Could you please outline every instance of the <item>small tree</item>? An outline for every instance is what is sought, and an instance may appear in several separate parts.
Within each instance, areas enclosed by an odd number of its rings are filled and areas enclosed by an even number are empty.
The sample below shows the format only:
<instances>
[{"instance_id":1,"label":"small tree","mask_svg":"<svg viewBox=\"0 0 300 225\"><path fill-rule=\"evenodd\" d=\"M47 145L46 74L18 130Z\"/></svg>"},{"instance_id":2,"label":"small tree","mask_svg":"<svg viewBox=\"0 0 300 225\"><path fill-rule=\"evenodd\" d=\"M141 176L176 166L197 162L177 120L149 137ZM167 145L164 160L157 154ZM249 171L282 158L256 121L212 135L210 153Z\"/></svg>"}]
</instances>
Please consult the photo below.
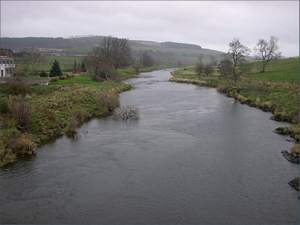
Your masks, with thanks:
<instances>
[{"instance_id":1,"label":"small tree","mask_svg":"<svg viewBox=\"0 0 300 225\"><path fill-rule=\"evenodd\" d=\"M199 57L197 62L196 63L195 67L195 71L199 77L200 75L201 77L202 72L203 74L204 69L204 65L202 61L202 57Z\"/></svg>"},{"instance_id":2,"label":"small tree","mask_svg":"<svg viewBox=\"0 0 300 225\"><path fill-rule=\"evenodd\" d=\"M213 65L209 63L210 64L205 65L204 68L204 72L207 77L211 75L212 74L214 69Z\"/></svg>"},{"instance_id":3,"label":"small tree","mask_svg":"<svg viewBox=\"0 0 300 225\"><path fill-rule=\"evenodd\" d=\"M234 81L235 81L236 83L239 78L240 74L238 70L238 68L245 60L245 56L248 54L249 50L248 48L241 44L239 40L237 39L233 39L229 44L230 49L229 50L228 55L231 57L233 69L232 73Z\"/></svg>"},{"instance_id":4,"label":"small tree","mask_svg":"<svg viewBox=\"0 0 300 225\"><path fill-rule=\"evenodd\" d=\"M153 57L146 51L144 52L143 53L141 57L141 64L145 67L149 67L154 65L155 63Z\"/></svg>"},{"instance_id":5,"label":"small tree","mask_svg":"<svg viewBox=\"0 0 300 225\"><path fill-rule=\"evenodd\" d=\"M231 60L228 59L224 59L219 63L218 68L221 75L222 76L226 78L230 78L228 77L232 76L233 70L233 64Z\"/></svg>"},{"instance_id":6,"label":"small tree","mask_svg":"<svg viewBox=\"0 0 300 225\"><path fill-rule=\"evenodd\" d=\"M56 60L55 59L52 65L52 67L49 74L50 76L51 77L60 76L64 75L63 74L60 67L59 62Z\"/></svg>"},{"instance_id":7,"label":"small tree","mask_svg":"<svg viewBox=\"0 0 300 225\"><path fill-rule=\"evenodd\" d=\"M138 63L134 63L133 67L135 71L136 74L139 74L140 72L141 65Z\"/></svg>"},{"instance_id":8,"label":"small tree","mask_svg":"<svg viewBox=\"0 0 300 225\"><path fill-rule=\"evenodd\" d=\"M255 48L255 50L257 53L257 57L262 63L262 67L260 72L263 73L265 72L266 67L270 61L271 61L280 57L281 53L276 51L278 50L278 48L277 41L279 40L275 37L271 36L269 41L262 39L259 40Z\"/></svg>"}]
</instances>

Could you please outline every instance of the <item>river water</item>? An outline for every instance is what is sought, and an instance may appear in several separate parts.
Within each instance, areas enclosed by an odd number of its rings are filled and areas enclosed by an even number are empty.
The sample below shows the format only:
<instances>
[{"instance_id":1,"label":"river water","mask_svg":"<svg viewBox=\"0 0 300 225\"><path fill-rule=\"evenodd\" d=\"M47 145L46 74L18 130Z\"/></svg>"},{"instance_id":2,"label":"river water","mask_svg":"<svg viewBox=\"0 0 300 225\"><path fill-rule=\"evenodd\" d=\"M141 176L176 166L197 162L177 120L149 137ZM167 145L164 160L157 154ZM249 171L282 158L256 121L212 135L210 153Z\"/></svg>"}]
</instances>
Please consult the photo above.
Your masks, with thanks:
<instances>
[{"instance_id":1,"label":"river water","mask_svg":"<svg viewBox=\"0 0 300 225\"><path fill-rule=\"evenodd\" d=\"M292 143L286 141L286 137L280 136L272 132L277 127L285 124L269 120L271 114L237 103L232 99L218 93L215 89L168 82L170 75L168 69L141 74L139 78L128 80L136 88L121 94L121 105L133 105L139 109L140 117L138 121L121 121L109 118L99 120L95 119L83 125L79 130L79 139L74 141L64 137L40 149L36 158L32 160L19 162L13 167L0 171L0 223L59 223L128 224L250 224L273 224L296 223L298 207L297 193L288 186L287 182L299 174L299 166L290 163L282 157L280 152L291 147Z\"/></svg>"}]
</instances>

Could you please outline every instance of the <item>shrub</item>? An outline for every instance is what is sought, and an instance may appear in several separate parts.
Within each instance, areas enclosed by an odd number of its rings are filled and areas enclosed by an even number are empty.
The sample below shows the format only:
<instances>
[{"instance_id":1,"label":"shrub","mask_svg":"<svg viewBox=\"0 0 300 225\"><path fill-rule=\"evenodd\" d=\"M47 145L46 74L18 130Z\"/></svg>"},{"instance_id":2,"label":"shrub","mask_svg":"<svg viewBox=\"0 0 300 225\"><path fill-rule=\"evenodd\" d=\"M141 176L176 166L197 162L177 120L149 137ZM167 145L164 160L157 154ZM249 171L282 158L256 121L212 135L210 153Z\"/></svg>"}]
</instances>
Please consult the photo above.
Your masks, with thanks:
<instances>
[{"instance_id":1,"label":"shrub","mask_svg":"<svg viewBox=\"0 0 300 225\"><path fill-rule=\"evenodd\" d=\"M77 134L76 127L77 129L78 123L78 122L76 118L74 117L73 117L67 127L65 133L67 137L71 138L75 138Z\"/></svg>"},{"instance_id":2,"label":"shrub","mask_svg":"<svg viewBox=\"0 0 300 225\"><path fill-rule=\"evenodd\" d=\"M21 133L15 127L11 127L13 128L4 129L1 134L0 145L0 167L1 167L10 163L12 163L16 161L17 156L10 147L10 145L11 141L17 138Z\"/></svg>"},{"instance_id":3,"label":"shrub","mask_svg":"<svg viewBox=\"0 0 300 225\"><path fill-rule=\"evenodd\" d=\"M18 128L22 130L24 130L28 129L30 122L31 111L28 105L23 97L16 97L10 96L8 101L8 105L9 111L14 119L16 120Z\"/></svg>"},{"instance_id":4,"label":"shrub","mask_svg":"<svg viewBox=\"0 0 300 225\"><path fill-rule=\"evenodd\" d=\"M0 97L0 113L4 114L8 112L8 102L6 97Z\"/></svg>"},{"instance_id":5,"label":"shrub","mask_svg":"<svg viewBox=\"0 0 300 225\"><path fill-rule=\"evenodd\" d=\"M7 85L7 89L9 94L18 95L23 95L30 94L31 92L30 86L24 82L19 80L9 80L6 85Z\"/></svg>"},{"instance_id":6,"label":"shrub","mask_svg":"<svg viewBox=\"0 0 300 225\"><path fill-rule=\"evenodd\" d=\"M12 152L16 154L17 157L31 156L35 155L36 151L36 144L32 141L30 136L26 133L23 133L17 137L14 137L11 139L8 147L12 150Z\"/></svg>"},{"instance_id":7,"label":"shrub","mask_svg":"<svg viewBox=\"0 0 300 225\"><path fill-rule=\"evenodd\" d=\"M103 107L107 108L108 111L111 112L117 107L119 106L119 99L117 93L113 92L105 93L107 92L101 92L98 98L97 104L99 108Z\"/></svg>"},{"instance_id":8,"label":"shrub","mask_svg":"<svg viewBox=\"0 0 300 225\"><path fill-rule=\"evenodd\" d=\"M84 111L77 111L75 114L74 118L75 118L78 124L78 126L80 125L90 118L91 116L88 112Z\"/></svg>"},{"instance_id":9,"label":"shrub","mask_svg":"<svg viewBox=\"0 0 300 225\"><path fill-rule=\"evenodd\" d=\"M295 157L299 157L299 144L295 144L291 149L290 151L293 156Z\"/></svg>"},{"instance_id":10,"label":"shrub","mask_svg":"<svg viewBox=\"0 0 300 225\"><path fill-rule=\"evenodd\" d=\"M12 163L16 161L16 155L11 149L5 148L4 142L0 141L0 167L2 167L10 163Z\"/></svg>"},{"instance_id":11,"label":"shrub","mask_svg":"<svg viewBox=\"0 0 300 225\"><path fill-rule=\"evenodd\" d=\"M114 114L115 118L119 118L123 120L127 120L131 119L135 120L139 119L139 113L138 109L133 106L127 106L123 107L120 107L115 109Z\"/></svg>"}]
</instances>

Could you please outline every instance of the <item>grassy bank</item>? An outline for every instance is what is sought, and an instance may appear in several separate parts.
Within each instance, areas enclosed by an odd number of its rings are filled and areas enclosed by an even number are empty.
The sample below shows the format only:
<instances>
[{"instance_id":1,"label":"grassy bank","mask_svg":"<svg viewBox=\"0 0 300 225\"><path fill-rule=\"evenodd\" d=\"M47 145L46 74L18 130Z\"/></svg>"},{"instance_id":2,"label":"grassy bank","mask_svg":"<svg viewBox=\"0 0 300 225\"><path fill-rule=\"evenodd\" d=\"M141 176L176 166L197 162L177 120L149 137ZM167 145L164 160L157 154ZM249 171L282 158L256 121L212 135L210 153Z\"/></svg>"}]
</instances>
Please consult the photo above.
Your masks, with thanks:
<instances>
[{"instance_id":1,"label":"grassy bank","mask_svg":"<svg viewBox=\"0 0 300 225\"><path fill-rule=\"evenodd\" d=\"M216 68L214 72L211 76L207 77L197 75L193 67L182 68L174 72L171 81L196 84L204 86L215 87L221 92L240 101L243 104L245 104L262 109L262 110L272 112L272 119L279 121L291 122L293 125L287 128L277 130L278 133L287 134L299 141L299 62L299 58L290 58L288 59L283 59L271 62L265 73L259 73L259 63L254 63L250 64L250 69L248 73L242 75L240 80L236 85L231 81L220 76ZM236 90L238 86L239 91Z\"/></svg>"},{"instance_id":2,"label":"grassy bank","mask_svg":"<svg viewBox=\"0 0 300 225\"><path fill-rule=\"evenodd\" d=\"M100 118L111 114L114 108L118 106L118 93L129 90L131 86L122 82L123 80L137 76L136 71L132 68L125 68L116 71L118 80L114 81L98 81L92 80L89 76L69 73L59 78L52 79L49 85L30 85L31 81L27 85L15 83L9 84L0 84L0 167L16 162L18 159L35 155L37 147L50 142L65 134L70 137L74 137L77 128L86 121L92 118ZM146 68L141 68L139 72L146 72L158 69L158 67L150 67Z\"/></svg>"},{"instance_id":3,"label":"grassy bank","mask_svg":"<svg viewBox=\"0 0 300 225\"><path fill-rule=\"evenodd\" d=\"M114 108L118 106L118 93L131 89L131 86L120 81L108 81L98 82L93 80L87 76L73 76L51 82L49 85L30 85L9 87L9 85L1 84L0 89L1 93L0 100L0 167L15 162L20 158L34 155L37 147L54 140L64 134L69 134L76 133L76 128L80 126L83 122L95 117L99 118L109 115ZM135 72L131 69L128 69L118 72L122 79L129 78L135 76ZM17 89L20 93L11 93Z\"/></svg>"}]
</instances>

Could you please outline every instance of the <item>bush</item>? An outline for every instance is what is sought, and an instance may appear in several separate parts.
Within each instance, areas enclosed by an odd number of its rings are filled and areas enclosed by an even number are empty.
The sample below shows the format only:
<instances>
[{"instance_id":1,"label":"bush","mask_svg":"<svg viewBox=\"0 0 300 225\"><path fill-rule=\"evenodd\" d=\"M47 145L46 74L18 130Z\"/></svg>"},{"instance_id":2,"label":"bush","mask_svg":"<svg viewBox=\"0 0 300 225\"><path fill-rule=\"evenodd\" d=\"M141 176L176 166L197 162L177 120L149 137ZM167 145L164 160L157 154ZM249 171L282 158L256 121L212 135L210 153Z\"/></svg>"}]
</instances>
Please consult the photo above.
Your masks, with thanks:
<instances>
[{"instance_id":1,"label":"bush","mask_svg":"<svg viewBox=\"0 0 300 225\"><path fill-rule=\"evenodd\" d=\"M65 133L67 137L71 138L75 138L77 134L76 128L77 128L79 124L78 125L78 120L74 117L73 117L67 127Z\"/></svg>"},{"instance_id":2,"label":"bush","mask_svg":"<svg viewBox=\"0 0 300 225\"><path fill-rule=\"evenodd\" d=\"M295 144L291 149L290 151L293 156L295 157L299 157L299 144Z\"/></svg>"},{"instance_id":3,"label":"bush","mask_svg":"<svg viewBox=\"0 0 300 225\"><path fill-rule=\"evenodd\" d=\"M8 112L8 102L6 97L0 97L0 113L4 114Z\"/></svg>"},{"instance_id":4,"label":"bush","mask_svg":"<svg viewBox=\"0 0 300 225\"><path fill-rule=\"evenodd\" d=\"M13 128L6 129L2 131L2 133L0 141L0 167L1 167L10 163L12 163L16 161L17 157L16 155L10 147L10 143L11 143L13 139L17 138L21 133L15 127L11 127Z\"/></svg>"},{"instance_id":5,"label":"bush","mask_svg":"<svg viewBox=\"0 0 300 225\"><path fill-rule=\"evenodd\" d=\"M123 120L127 120L131 119L135 120L139 119L139 114L138 109L133 106L128 106L124 107L120 107L115 109L114 114L115 118L119 118Z\"/></svg>"},{"instance_id":6,"label":"bush","mask_svg":"<svg viewBox=\"0 0 300 225\"><path fill-rule=\"evenodd\" d=\"M16 120L18 128L22 130L24 130L28 129L30 123L31 111L24 98L22 97L16 97L10 96L8 101L8 105L9 111L14 119Z\"/></svg>"},{"instance_id":7,"label":"bush","mask_svg":"<svg viewBox=\"0 0 300 225\"><path fill-rule=\"evenodd\" d=\"M31 156L35 155L36 151L36 144L32 141L30 136L28 134L24 133L23 133L17 137L14 137L11 139L8 147L12 150L12 152L16 154L17 157Z\"/></svg>"},{"instance_id":8,"label":"bush","mask_svg":"<svg viewBox=\"0 0 300 225\"><path fill-rule=\"evenodd\" d=\"M30 86L22 81L16 80L9 80L6 85L9 94L18 95L23 95L30 94L31 92Z\"/></svg>"},{"instance_id":9,"label":"bush","mask_svg":"<svg viewBox=\"0 0 300 225\"><path fill-rule=\"evenodd\" d=\"M5 148L4 142L0 141L0 167L2 167L10 163L12 163L16 161L16 153L15 155L11 149L9 149Z\"/></svg>"},{"instance_id":10,"label":"bush","mask_svg":"<svg viewBox=\"0 0 300 225\"><path fill-rule=\"evenodd\" d=\"M103 107L107 108L108 111L111 112L117 107L119 106L119 99L117 93L113 92L105 93L107 92L101 92L98 98L97 104L99 108Z\"/></svg>"},{"instance_id":11,"label":"bush","mask_svg":"<svg viewBox=\"0 0 300 225\"><path fill-rule=\"evenodd\" d=\"M91 114L90 114L86 111L77 111L74 115L75 120L76 118L77 123L78 127L79 126L89 119L90 117L91 119Z\"/></svg>"}]
</instances>

